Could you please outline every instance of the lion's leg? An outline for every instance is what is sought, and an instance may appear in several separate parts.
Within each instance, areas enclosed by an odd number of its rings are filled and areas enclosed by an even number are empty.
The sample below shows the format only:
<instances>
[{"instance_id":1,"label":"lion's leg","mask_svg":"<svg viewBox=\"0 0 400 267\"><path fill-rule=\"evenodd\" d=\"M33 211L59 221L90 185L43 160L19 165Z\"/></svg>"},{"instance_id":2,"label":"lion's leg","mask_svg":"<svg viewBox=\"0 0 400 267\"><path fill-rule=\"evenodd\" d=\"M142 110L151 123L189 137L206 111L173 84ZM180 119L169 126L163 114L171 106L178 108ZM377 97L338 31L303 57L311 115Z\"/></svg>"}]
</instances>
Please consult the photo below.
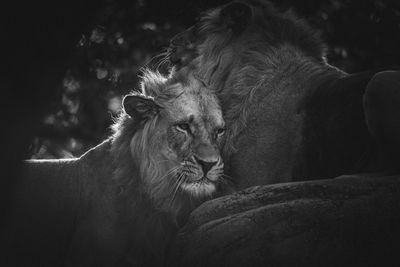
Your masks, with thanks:
<instances>
[{"instance_id":1,"label":"lion's leg","mask_svg":"<svg viewBox=\"0 0 400 267\"><path fill-rule=\"evenodd\" d=\"M376 74L371 80L368 85L364 97L364 106L367 124L371 134L375 139L377 143L381 158L382 167L391 172L400 172L400 158L399 154L400 150L400 71L385 71Z\"/></svg>"}]
</instances>

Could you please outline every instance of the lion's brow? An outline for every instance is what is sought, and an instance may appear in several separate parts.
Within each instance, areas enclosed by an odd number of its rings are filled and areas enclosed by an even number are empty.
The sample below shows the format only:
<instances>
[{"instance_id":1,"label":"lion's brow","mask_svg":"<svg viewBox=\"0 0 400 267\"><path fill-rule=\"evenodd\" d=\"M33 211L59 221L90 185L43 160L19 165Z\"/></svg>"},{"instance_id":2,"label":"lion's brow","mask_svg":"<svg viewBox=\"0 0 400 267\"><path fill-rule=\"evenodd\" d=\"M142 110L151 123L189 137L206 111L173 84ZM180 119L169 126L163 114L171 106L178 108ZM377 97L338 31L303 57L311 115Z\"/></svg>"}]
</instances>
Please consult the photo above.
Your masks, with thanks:
<instances>
[{"instance_id":1,"label":"lion's brow","mask_svg":"<svg viewBox=\"0 0 400 267\"><path fill-rule=\"evenodd\" d=\"M192 114L187 117L181 119L176 122L177 124L182 123L192 123L194 120L194 115Z\"/></svg>"}]
</instances>

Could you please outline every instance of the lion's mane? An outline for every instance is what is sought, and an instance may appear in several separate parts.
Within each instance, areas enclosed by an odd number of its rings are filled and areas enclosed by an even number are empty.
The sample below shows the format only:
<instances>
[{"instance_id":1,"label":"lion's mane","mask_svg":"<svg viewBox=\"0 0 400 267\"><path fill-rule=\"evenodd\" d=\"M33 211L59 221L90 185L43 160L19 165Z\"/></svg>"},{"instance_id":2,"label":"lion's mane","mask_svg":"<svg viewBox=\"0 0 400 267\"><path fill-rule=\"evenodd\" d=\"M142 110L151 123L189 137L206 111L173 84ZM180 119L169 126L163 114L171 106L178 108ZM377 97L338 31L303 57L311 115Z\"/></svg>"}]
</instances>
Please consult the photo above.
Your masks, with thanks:
<instances>
[{"instance_id":1,"label":"lion's mane","mask_svg":"<svg viewBox=\"0 0 400 267\"><path fill-rule=\"evenodd\" d=\"M239 40L233 31L227 31L221 20L218 8L207 13L201 18L197 27L199 35L207 36L199 49L201 69L199 69L198 75L208 82L215 90L219 91L224 104L230 106L225 115L226 121L235 121L228 130L228 136L225 148L225 154L229 155L235 151L236 136L239 136L246 124L250 109L253 102L255 92L261 90L273 91L269 85L278 72L290 71L290 63L297 61L295 65L303 65L302 68L308 69L312 72L320 70L320 66L315 65L313 61L325 64L326 48L320 37L320 32L310 27L306 21L298 17L290 10L283 13L278 12L271 3L264 1L262 14L255 14L252 24L253 29L248 28L242 34ZM252 33L264 29L269 29L264 31L262 35ZM227 47L235 50L235 54L229 54ZM222 90L224 88L229 88L229 92Z\"/></svg>"}]
</instances>

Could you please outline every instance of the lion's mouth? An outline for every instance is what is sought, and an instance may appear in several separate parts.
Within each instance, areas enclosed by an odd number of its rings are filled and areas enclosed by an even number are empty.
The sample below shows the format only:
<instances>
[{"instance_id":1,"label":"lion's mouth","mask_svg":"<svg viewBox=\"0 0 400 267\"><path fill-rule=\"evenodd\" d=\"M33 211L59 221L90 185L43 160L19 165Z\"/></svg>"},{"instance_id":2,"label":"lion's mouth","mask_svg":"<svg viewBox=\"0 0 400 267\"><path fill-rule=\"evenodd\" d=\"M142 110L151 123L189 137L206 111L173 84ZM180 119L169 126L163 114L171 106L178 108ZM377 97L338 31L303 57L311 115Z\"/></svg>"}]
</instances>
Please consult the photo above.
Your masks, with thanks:
<instances>
[{"instance_id":1,"label":"lion's mouth","mask_svg":"<svg viewBox=\"0 0 400 267\"><path fill-rule=\"evenodd\" d=\"M204 170L201 165L200 166L194 158L193 160L189 161L185 161L182 166L178 175L179 186L182 191L191 196L200 198L212 196L217 190L218 185L221 178L222 180L223 170L223 164L220 163L211 168Z\"/></svg>"},{"instance_id":2,"label":"lion's mouth","mask_svg":"<svg viewBox=\"0 0 400 267\"><path fill-rule=\"evenodd\" d=\"M213 194L216 190L216 186L215 182L204 176L202 178L195 180L187 181L183 183L182 182L181 188L186 192L194 196L200 197L203 196L208 196Z\"/></svg>"}]
</instances>

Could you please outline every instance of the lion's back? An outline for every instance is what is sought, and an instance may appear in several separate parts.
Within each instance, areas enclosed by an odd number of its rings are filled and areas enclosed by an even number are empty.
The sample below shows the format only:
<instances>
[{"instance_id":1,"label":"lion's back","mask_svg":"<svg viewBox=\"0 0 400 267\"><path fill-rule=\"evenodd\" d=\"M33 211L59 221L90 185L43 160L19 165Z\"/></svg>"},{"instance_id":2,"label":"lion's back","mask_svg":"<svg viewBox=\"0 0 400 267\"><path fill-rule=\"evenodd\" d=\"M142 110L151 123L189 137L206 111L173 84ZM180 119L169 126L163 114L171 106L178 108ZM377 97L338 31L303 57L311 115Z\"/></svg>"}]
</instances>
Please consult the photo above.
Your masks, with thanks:
<instances>
[{"instance_id":1,"label":"lion's back","mask_svg":"<svg viewBox=\"0 0 400 267\"><path fill-rule=\"evenodd\" d=\"M19 254L10 254L10 263L37 265L62 264L65 255L65 251L75 230L73 225L76 218L79 205L80 185L79 168L79 160L36 160L23 162L21 176L16 185L13 203L13 213L10 219L9 230L8 232L11 252L16 252Z\"/></svg>"}]
</instances>

